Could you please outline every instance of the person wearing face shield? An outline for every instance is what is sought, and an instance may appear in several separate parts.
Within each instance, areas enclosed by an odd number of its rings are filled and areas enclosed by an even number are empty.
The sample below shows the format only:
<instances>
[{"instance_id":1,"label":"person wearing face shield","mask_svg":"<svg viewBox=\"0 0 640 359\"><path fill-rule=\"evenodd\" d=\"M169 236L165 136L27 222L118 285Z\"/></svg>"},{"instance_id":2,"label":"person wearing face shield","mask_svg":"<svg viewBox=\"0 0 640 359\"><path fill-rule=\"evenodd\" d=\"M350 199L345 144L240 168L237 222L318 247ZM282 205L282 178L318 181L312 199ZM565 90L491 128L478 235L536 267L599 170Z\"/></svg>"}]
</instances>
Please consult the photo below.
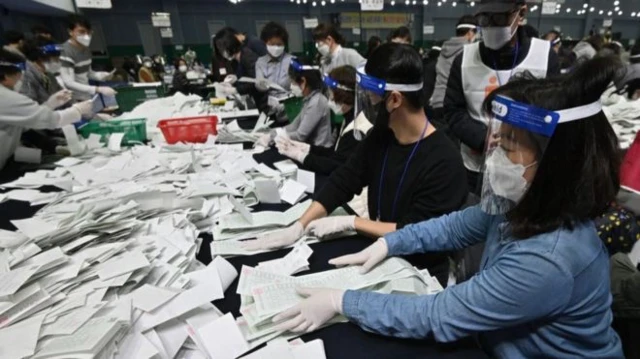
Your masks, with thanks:
<instances>
[{"instance_id":1,"label":"person wearing face shield","mask_svg":"<svg viewBox=\"0 0 640 359\"><path fill-rule=\"evenodd\" d=\"M362 111L355 119L355 107L356 69L350 66L343 66L334 69L330 74L324 76L324 83L328 89L329 97L328 105L333 113L344 116L344 120L341 125L336 142L334 147L313 146L286 138L276 138L276 143L279 153L292 159L302 164L302 168L318 174L329 175L338 168L343 165L368 133L372 126Z\"/></svg>"},{"instance_id":2,"label":"person wearing face shield","mask_svg":"<svg viewBox=\"0 0 640 359\"><path fill-rule=\"evenodd\" d=\"M443 109L444 120L448 125L451 133L461 141L461 151L467 172L470 191L479 194L481 181L479 177L483 159L482 155L485 147L485 136L487 128L487 119L482 114L480 108L483 101L489 93L500 86L506 84L513 75L527 71L541 78L560 73L557 54L551 49L549 41L528 37L519 25L524 20L527 10L526 0L481 0L475 19L481 28L482 41L465 46L463 52L455 58L452 65L443 102Z\"/></svg>"},{"instance_id":3,"label":"person wearing face shield","mask_svg":"<svg viewBox=\"0 0 640 359\"><path fill-rule=\"evenodd\" d=\"M58 83L55 77L60 71L61 65L59 60L61 48L52 40L40 37L26 41L24 45L24 53L27 58L26 67L22 80L23 84L19 92L28 97L39 104L47 104L50 108L55 109L65 104L71 100L71 92L63 89Z\"/></svg>"},{"instance_id":4,"label":"person wearing face shield","mask_svg":"<svg viewBox=\"0 0 640 359\"><path fill-rule=\"evenodd\" d=\"M318 25L312 32L312 37L315 42L316 48L321 57L321 69L322 73L328 73L335 68L346 65L356 68L366 60L354 49L341 47L345 41L343 37L333 25L323 23Z\"/></svg>"},{"instance_id":5,"label":"person wearing face shield","mask_svg":"<svg viewBox=\"0 0 640 359\"><path fill-rule=\"evenodd\" d=\"M89 117L92 113L92 104L90 100L74 104L70 107L63 110L55 111L49 106L41 105L29 98L19 93L23 83L23 73L26 66L22 59L2 49L0 53L0 169L4 167L20 143L21 135L28 129L56 129L78 121L83 117Z\"/></svg>"},{"instance_id":6,"label":"person wearing face shield","mask_svg":"<svg viewBox=\"0 0 640 359\"><path fill-rule=\"evenodd\" d=\"M154 68L154 62L150 57L146 56L142 60L142 65L138 72L138 81L142 83L148 83L159 82L160 79Z\"/></svg>"},{"instance_id":7,"label":"person wearing face shield","mask_svg":"<svg viewBox=\"0 0 640 359\"><path fill-rule=\"evenodd\" d=\"M267 95L277 95L282 93L276 89L270 88L270 83L279 85L284 89L288 91L291 84L288 73L289 66L293 57L284 51L287 44L289 36L287 30L281 25L275 22L269 22L263 28L261 34L261 39L266 45L268 54L259 58L256 63L256 82L255 86L258 91ZM267 99L268 113L274 113L277 118L285 120L284 106L278 102L275 98Z\"/></svg>"},{"instance_id":8,"label":"person wearing face shield","mask_svg":"<svg viewBox=\"0 0 640 359\"><path fill-rule=\"evenodd\" d=\"M93 86L89 85L89 79L100 81L108 80L112 74L105 72L94 72L91 67L92 63L92 54L89 47L91 43L92 36L91 23L86 19L76 15L71 15L68 21L68 31L70 39L62 45L62 49L60 58L62 67L61 70L61 77L65 87L73 92L73 100L86 100L91 98L98 93L107 96L116 96L116 91L109 87L103 86Z\"/></svg>"},{"instance_id":9,"label":"person wearing face shield","mask_svg":"<svg viewBox=\"0 0 640 359\"><path fill-rule=\"evenodd\" d=\"M491 358L623 358L621 341L612 327L609 257L593 222L615 198L619 188L618 140L601 108L600 97L614 77L621 63L612 58L599 58L587 63L573 74L540 80L530 75L512 81L493 92L483 103L482 112L490 117L482 198L479 205L438 218L407 226L381 238L363 251L330 260L333 265L360 265L362 272L367 272L387 257L444 250L457 250L485 241L481 271L470 279L434 295L381 294L365 290L320 289L299 288L299 293L307 298L274 318L279 330L301 332L315 330L339 313L368 332L395 337L420 339L433 338L439 342L449 342L473 336Z\"/></svg>"},{"instance_id":10,"label":"person wearing face shield","mask_svg":"<svg viewBox=\"0 0 640 359\"><path fill-rule=\"evenodd\" d=\"M330 109L328 105L328 101L324 94L324 85L318 66L309 65L309 62L298 58L292 59L288 71L291 83L291 92L295 96L303 99L303 103L302 108L296 118L288 125L283 127L286 133L284 136L289 140L305 143L311 145L323 147L330 147L336 142L331 129ZM276 139L276 131L272 130L271 132L263 135L256 141L256 145L267 147Z\"/></svg>"},{"instance_id":11,"label":"person wearing face shield","mask_svg":"<svg viewBox=\"0 0 640 359\"><path fill-rule=\"evenodd\" d=\"M461 53L465 45L475 42L477 33L477 23L474 17L470 15L464 15L458 21L456 28L456 36L444 42L439 56L435 65L435 83L433 93L429 100L429 106L433 109L432 122L437 129L448 132L448 127L443 118L443 104L449 76L454 59Z\"/></svg>"},{"instance_id":12,"label":"person wearing face shield","mask_svg":"<svg viewBox=\"0 0 640 359\"><path fill-rule=\"evenodd\" d=\"M356 149L345 164L334 170L323 189L316 194L314 202L299 220L288 228L259 236L256 241L245 243L248 249L267 249L283 247L293 244L305 233L323 239L341 232L353 230L372 238L376 238L411 224L458 210L465 203L468 194L464 168L459 152L448 137L431 125L424 112L424 97L422 93L422 58L412 46L392 43L386 43L377 48L365 65L357 69L356 103L354 112L358 118L362 112L367 119L373 119L373 128ZM366 187L368 188L368 207L369 219L354 216L326 217L328 213L345 204ZM445 252L417 258L414 265L425 267L445 285L449 269L449 261ZM360 131L359 126L354 133L354 138ZM359 125L355 120L354 127Z\"/></svg>"}]
</instances>

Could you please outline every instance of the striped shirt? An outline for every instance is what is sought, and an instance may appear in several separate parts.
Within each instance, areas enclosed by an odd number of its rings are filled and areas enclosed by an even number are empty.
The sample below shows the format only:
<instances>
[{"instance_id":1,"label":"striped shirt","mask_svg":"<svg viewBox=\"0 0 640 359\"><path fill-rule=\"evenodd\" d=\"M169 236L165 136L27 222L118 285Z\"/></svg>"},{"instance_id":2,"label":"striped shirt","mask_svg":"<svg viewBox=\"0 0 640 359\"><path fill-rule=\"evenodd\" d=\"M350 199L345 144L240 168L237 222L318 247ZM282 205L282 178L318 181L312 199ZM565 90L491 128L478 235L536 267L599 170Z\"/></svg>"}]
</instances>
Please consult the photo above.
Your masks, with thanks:
<instances>
[{"instance_id":1,"label":"striped shirt","mask_svg":"<svg viewBox=\"0 0 640 359\"><path fill-rule=\"evenodd\" d=\"M93 86L89 86L89 75L91 71L92 55L89 48L82 48L72 44L69 40L63 44L60 58L63 74L65 70L73 69L73 80L63 78L66 87L73 92L73 98L76 100L85 100L90 99L95 92L95 88Z\"/></svg>"}]
</instances>

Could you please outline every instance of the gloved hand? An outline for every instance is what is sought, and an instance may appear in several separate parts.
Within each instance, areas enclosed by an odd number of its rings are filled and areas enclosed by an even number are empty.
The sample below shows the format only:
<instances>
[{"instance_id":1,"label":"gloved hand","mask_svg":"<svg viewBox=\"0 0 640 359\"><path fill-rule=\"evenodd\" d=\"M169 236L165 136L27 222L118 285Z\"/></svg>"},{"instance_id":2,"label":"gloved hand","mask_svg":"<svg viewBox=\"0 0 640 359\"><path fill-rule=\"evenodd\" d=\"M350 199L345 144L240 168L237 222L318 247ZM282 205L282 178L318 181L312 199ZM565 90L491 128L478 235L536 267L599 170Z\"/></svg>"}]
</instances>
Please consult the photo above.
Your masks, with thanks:
<instances>
[{"instance_id":1,"label":"gloved hand","mask_svg":"<svg viewBox=\"0 0 640 359\"><path fill-rule=\"evenodd\" d=\"M236 75L230 74L232 75L227 75L224 80L224 83L227 83L233 85L238 79Z\"/></svg>"},{"instance_id":2,"label":"gloved hand","mask_svg":"<svg viewBox=\"0 0 640 359\"><path fill-rule=\"evenodd\" d=\"M358 253L342 256L329 260L329 264L337 266L352 265L362 265L361 273L366 273L388 256L388 248L384 238L379 238L376 242Z\"/></svg>"},{"instance_id":3,"label":"gloved hand","mask_svg":"<svg viewBox=\"0 0 640 359\"><path fill-rule=\"evenodd\" d=\"M272 96L269 96L268 99L268 106L273 109L277 108L281 105L280 101L276 98Z\"/></svg>"},{"instance_id":4,"label":"gloved hand","mask_svg":"<svg viewBox=\"0 0 640 359\"><path fill-rule=\"evenodd\" d=\"M299 149L307 154L311 151L310 150L311 145L303 142L298 141L290 140L291 145Z\"/></svg>"},{"instance_id":5,"label":"gloved hand","mask_svg":"<svg viewBox=\"0 0 640 359\"><path fill-rule=\"evenodd\" d=\"M238 94L237 90L232 84L225 82L221 83L214 84L216 91L216 97L229 97Z\"/></svg>"},{"instance_id":6,"label":"gloved hand","mask_svg":"<svg viewBox=\"0 0 640 359\"><path fill-rule=\"evenodd\" d=\"M67 103L72 99L72 92L67 90L61 90L50 96L48 100L44 104L51 109L55 109L58 108Z\"/></svg>"},{"instance_id":7,"label":"gloved hand","mask_svg":"<svg viewBox=\"0 0 640 359\"><path fill-rule=\"evenodd\" d=\"M327 217L312 221L307 227L305 231L306 235L311 235L321 239L331 235L347 231L355 231L355 220L356 216L333 216L331 217Z\"/></svg>"},{"instance_id":8,"label":"gloved hand","mask_svg":"<svg viewBox=\"0 0 640 359\"><path fill-rule=\"evenodd\" d=\"M261 92L267 92L269 89L269 81L266 79L257 79L256 83L255 84L256 89Z\"/></svg>"},{"instance_id":9,"label":"gloved hand","mask_svg":"<svg viewBox=\"0 0 640 359\"><path fill-rule=\"evenodd\" d=\"M300 163L303 163L308 154L296 147L287 145L280 142L280 144L276 143L277 148L279 153L284 156L288 157Z\"/></svg>"},{"instance_id":10,"label":"gloved hand","mask_svg":"<svg viewBox=\"0 0 640 359\"><path fill-rule=\"evenodd\" d=\"M266 134L261 135L255 143L254 146L261 146L266 148L269 147L269 146L271 142L271 135L270 133L266 133Z\"/></svg>"},{"instance_id":11,"label":"gloved hand","mask_svg":"<svg viewBox=\"0 0 640 359\"><path fill-rule=\"evenodd\" d=\"M118 92L109 87L100 86L96 88L96 93L98 93L106 96L110 96L112 97L116 95L117 93Z\"/></svg>"},{"instance_id":12,"label":"gloved hand","mask_svg":"<svg viewBox=\"0 0 640 359\"><path fill-rule=\"evenodd\" d=\"M72 107L76 109L84 118L89 118L93 116L94 115L92 102L91 100L87 100L87 101L80 102L73 105Z\"/></svg>"},{"instance_id":13,"label":"gloved hand","mask_svg":"<svg viewBox=\"0 0 640 359\"><path fill-rule=\"evenodd\" d=\"M278 230L258 236L256 240L250 241L245 241L241 244L244 248L251 251L280 248L292 245L304 235L304 229L301 222L297 221L294 224L286 228Z\"/></svg>"},{"instance_id":14,"label":"gloved hand","mask_svg":"<svg viewBox=\"0 0 640 359\"><path fill-rule=\"evenodd\" d=\"M326 323L338 314L342 314L342 305L344 290L334 289L322 289L298 288L297 291L299 295L306 297L300 303L276 316L272 319L275 324L285 321L277 326L277 331L305 332L309 333L314 331Z\"/></svg>"}]
</instances>

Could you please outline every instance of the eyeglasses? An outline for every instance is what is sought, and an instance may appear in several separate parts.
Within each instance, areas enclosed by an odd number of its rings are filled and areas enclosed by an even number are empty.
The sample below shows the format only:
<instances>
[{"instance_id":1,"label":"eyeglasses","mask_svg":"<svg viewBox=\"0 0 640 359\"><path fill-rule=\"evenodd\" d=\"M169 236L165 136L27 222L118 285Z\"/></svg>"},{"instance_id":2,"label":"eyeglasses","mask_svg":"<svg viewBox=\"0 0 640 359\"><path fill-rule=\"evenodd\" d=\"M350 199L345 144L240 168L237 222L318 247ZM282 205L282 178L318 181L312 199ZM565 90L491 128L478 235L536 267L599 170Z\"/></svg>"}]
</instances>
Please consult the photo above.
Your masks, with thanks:
<instances>
[{"instance_id":1,"label":"eyeglasses","mask_svg":"<svg viewBox=\"0 0 640 359\"><path fill-rule=\"evenodd\" d=\"M475 18L477 22L480 27L501 26L507 26L511 25L510 19L513 14L519 10L515 10L505 13L481 13L476 15Z\"/></svg>"}]
</instances>

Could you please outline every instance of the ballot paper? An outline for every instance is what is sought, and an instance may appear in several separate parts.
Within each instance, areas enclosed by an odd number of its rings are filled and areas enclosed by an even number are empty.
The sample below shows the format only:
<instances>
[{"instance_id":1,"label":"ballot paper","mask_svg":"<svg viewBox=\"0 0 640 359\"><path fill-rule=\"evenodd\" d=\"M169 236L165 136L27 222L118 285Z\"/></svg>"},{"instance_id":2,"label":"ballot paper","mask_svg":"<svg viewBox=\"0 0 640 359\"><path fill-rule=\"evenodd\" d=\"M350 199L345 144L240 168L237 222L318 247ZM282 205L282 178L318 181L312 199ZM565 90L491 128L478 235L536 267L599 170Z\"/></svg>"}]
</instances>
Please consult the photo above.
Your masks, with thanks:
<instances>
[{"instance_id":1,"label":"ballot paper","mask_svg":"<svg viewBox=\"0 0 640 359\"><path fill-rule=\"evenodd\" d=\"M0 330L0 343L2 343L0 351L0 355L4 358L16 358L29 357L35 353L40 330L46 314L39 314L41 315L34 316L15 325L1 329Z\"/></svg>"},{"instance_id":2,"label":"ballot paper","mask_svg":"<svg viewBox=\"0 0 640 359\"><path fill-rule=\"evenodd\" d=\"M150 312L163 305L176 296L180 292L162 288L147 284L146 284L132 292L133 300L133 306L146 312Z\"/></svg>"},{"instance_id":3,"label":"ballot paper","mask_svg":"<svg viewBox=\"0 0 640 359\"><path fill-rule=\"evenodd\" d=\"M293 175L298 169L298 167L293 161L289 160L285 160L278 162L274 163L274 166L284 175Z\"/></svg>"},{"instance_id":4,"label":"ballot paper","mask_svg":"<svg viewBox=\"0 0 640 359\"><path fill-rule=\"evenodd\" d=\"M308 187L300 183L293 180L287 179L280 190L280 195L283 201L288 203L294 205L303 198L305 197L305 193Z\"/></svg>"},{"instance_id":5,"label":"ballot paper","mask_svg":"<svg viewBox=\"0 0 640 359\"><path fill-rule=\"evenodd\" d=\"M280 204L281 200L278 183L273 180L256 180L255 183L256 188L256 192L258 199L261 203L274 204Z\"/></svg>"},{"instance_id":6,"label":"ballot paper","mask_svg":"<svg viewBox=\"0 0 640 359\"><path fill-rule=\"evenodd\" d=\"M118 152L122 149L121 148L122 141L125 135L124 133L112 133L109 137L108 144L108 149L111 151Z\"/></svg>"},{"instance_id":7,"label":"ballot paper","mask_svg":"<svg viewBox=\"0 0 640 359\"><path fill-rule=\"evenodd\" d=\"M285 257L273 260L262 262L260 262L256 268L262 270L276 274L291 275L309 269L309 264L308 260L314 251L303 241L299 241Z\"/></svg>"},{"instance_id":8,"label":"ballot paper","mask_svg":"<svg viewBox=\"0 0 640 359\"><path fill-rule=\"evenodd\" d=\"M244 338L233 316L229 313L203 327L198 329L198 333L204 342L208 355L213 358L220 359L235 359L243 353L249 350L249 346L247 342Z\"/></svg>"},{"instance_id":9,"label":"ballot paper","mask_svg":"<svg viewBox=\"0 0 640 359\"><path fill-rule=\"evenodd\" d=\"M298 169L296 175L296 181L306 187L305 192L308 193L312 194L314 192L315 188L315 173L308 171L300 169Z\"/></svg>"}]
</instances>

